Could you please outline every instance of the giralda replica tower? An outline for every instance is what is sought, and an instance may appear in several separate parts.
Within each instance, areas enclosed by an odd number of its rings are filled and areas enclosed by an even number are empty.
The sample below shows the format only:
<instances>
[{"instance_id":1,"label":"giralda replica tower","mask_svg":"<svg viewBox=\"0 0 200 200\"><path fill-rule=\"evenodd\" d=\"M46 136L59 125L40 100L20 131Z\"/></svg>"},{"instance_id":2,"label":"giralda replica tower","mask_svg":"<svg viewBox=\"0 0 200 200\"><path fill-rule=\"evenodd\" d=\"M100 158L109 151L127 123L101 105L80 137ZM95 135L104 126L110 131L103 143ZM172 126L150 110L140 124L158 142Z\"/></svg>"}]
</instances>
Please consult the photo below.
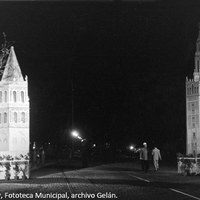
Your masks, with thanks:
<instances>
[{"instance_id":1,"label":"giralda replica tower","mask_svg":"<svg viewBox=\"0 0 200 200\"><path fill-rule=\"evenodd\" d=\"M1 55L1 65L0 88L0 156L12 156L14 159L27 156L29 152L29 108L28 87L28 83L27 78L23 78L19 64L13 46L8 48L4 47L3 55Z\"/></svg>"},{"instance_id":2,"label":"giralda replica tower","mask_svg":"<svg viewBox=\"0 0 200 200\"><path fill-rule=\"evenodd\" d=\"M186 76L186 121L187 127L186 148L186 153L188 154L192 154L195 156L200 153L200 23L199 26L199 30L198 37L196 42L195 63L195 67L193 75L193 79L188 79Z\"/></svg>"}]
</instances>

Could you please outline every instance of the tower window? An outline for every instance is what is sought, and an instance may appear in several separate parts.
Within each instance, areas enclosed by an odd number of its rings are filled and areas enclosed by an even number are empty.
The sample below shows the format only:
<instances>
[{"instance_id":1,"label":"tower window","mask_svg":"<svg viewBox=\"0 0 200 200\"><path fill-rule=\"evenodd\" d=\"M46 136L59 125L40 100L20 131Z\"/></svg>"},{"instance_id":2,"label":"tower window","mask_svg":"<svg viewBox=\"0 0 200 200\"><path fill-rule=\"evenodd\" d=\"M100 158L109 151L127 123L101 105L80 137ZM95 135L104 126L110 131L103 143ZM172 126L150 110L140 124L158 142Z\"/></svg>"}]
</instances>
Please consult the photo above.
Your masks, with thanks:
<instances>
[{"instance_id":1,"label":"tower window","mask_svg":"<svg viewBox=\"0 0 200 200\"><path fill-rule=\"evenodd\" d=\"M195 107L194 108L194 103L192 103L192 111L194 111Z\"/></svg>"},{"instance_id":2,"label":"tower window","mask_svg":"<svg viewBox=\"0 0 200 200\"><path fill-rule=\"evenodd\" d=\"M18 113L14 112L14 122L17 123L17 114Z\"/></svg>"},{"instance_id":3,"label":"tower window","mask_svg":"<svg viewBox=\"0 0 200 200\"><path fill-rule=\"evenodd\" d=\"M25 112L22 112L21 115L21 120L24 124L25 122Z\"/></svg>"},{"instance_id":4,"label":"tower window","mask_svg":"<svg viewBox=\"0 0 200 200\"><path fill-rule=\"evenodd\" d=\"M195 122L195 118L196 117L192 116L192 122Z\"/></svg>"},{"instance_id":5,"label":"tower window","mask_svg":"<svg viewBox=\"0 0 200 200\"><path fill-rule=\"evenodd\" d=\"M5 91L5 92L4 95L5 93L4 99L6 103L7 101L7 91Z\"/></svg>"},{"instance_id":6,"label":"tower window","mask_svg":"<svg viewBox=\"0 0 200 200\"><path fill-rule=\"evenodd\" d=\"M4 123L7 123L7 113L5 111L4 116Z\"/></svg>"},{"instance_id":7,"label":"tower window","mask_svg":"<svg viewBox=\"0 0 200 200\"><path fill-rule=\"evenodd\" d=\"M24 91L21 91L21 100L24 104L25 99L24 101Z\"/></svg>"},{"instance_id":8,"label":"tower window","mask_svg":"<svg viewBox=\"0 0 200 200\"><path fill-rule=\"evenodd\" d=\"M13 91L13 101L16 102L17 102L17 96L16 91Z\"/></svg>"}]
</instances>

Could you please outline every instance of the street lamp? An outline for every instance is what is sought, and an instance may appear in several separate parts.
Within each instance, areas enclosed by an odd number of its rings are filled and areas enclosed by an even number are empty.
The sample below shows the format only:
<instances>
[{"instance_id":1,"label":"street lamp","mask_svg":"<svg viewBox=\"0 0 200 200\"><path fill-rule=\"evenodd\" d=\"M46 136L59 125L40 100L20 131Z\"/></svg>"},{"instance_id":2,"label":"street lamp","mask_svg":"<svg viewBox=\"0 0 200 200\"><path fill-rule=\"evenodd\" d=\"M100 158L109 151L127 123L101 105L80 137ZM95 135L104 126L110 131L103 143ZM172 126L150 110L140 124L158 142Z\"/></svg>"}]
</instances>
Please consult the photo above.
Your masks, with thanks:
<instances>
[{"instance_id":1,"label":"street lamp","mask_svg":"<svg viewBox=\"0 0 200 200\"><path fill-rule=\"evenodd\" d=\"M79 133L75 130L74 129L71 133L72 136L76 138L79 137Z\"/></svg>"},{"instance_id":2,"label":"street lamp","mask_svg":"<svg viewBox=\"0 0 200 200\"><path fill-rule=\"evenodd\" d=\"M133 153L135 153L135 145L131 145L129 147L130 152L131 152L130 157L133 158ZM132 152L133 152L133 153Z\"/></svg>"},{"instance_id":3,"label":"street lamp","mask_svg":"<svg viewBox=\"0 0 200 200\"><path fill-rule=\"evenodd\" d=\"M130 151L135 151L136 149L134 144L132 145L130 145L129 148Z\"/></svg>"},{"instance_id":4,"label":"street lamp","mask_svg":"<svg viewBox=\"0 0 200 200\"><path fill-rule=\"evenodd\" d=\"M76 130L73 130L71 133L71 134L73 137L78 139L81 140L82 143L85 139L82 138Z\"/></svg>"},{"instance_id":5,"label":"street lamp","mask_svg":"<svg viewBox=\"0 0 200 200\"><path fill-rule=\"evenodd\" d=\"M130 148L129 149L132 151L134 150L134 146L132 145L128 147Z\"/></svg>"}]
</instances>

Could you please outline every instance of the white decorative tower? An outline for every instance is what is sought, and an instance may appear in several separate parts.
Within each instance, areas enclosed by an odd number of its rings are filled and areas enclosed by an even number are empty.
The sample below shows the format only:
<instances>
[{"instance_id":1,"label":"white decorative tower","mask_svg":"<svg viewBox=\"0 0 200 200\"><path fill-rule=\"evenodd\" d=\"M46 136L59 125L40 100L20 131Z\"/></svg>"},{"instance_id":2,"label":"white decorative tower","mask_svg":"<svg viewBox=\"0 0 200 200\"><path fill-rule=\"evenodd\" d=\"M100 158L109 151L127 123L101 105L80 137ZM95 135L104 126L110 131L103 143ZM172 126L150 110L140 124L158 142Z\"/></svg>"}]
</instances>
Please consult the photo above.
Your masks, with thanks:
<instances>
[{"instance_id":1,"label":"white decorative tower","mask_svg":"<svg viewBox=\"0 0 200 200\"><path fill-rule=\"evenodd\" d=\"M10 155L15 158L15 157L26 156L29 152L29 109L28 86L28 80L23 78L21 71L14 49L14 47L10 47L7 51L7 55L4 66L2 64L2 75L0 78L0 156Z\"/></svg>"},{"instance_id":2,"label":"white decorative tower","mask_svg":"<svg viewBox=\"0 0 200 200\"><path fill-rule=\"evenodd\" d=\"M200 153L200 23L199 26L199 30L198 37L196 42L195 63L195 67L193 75L193 79L188 79L186 76L186 117L187 127L186 148L186 153L188 154L192 154L195 156Z\"/></svg>"}]
</instances>

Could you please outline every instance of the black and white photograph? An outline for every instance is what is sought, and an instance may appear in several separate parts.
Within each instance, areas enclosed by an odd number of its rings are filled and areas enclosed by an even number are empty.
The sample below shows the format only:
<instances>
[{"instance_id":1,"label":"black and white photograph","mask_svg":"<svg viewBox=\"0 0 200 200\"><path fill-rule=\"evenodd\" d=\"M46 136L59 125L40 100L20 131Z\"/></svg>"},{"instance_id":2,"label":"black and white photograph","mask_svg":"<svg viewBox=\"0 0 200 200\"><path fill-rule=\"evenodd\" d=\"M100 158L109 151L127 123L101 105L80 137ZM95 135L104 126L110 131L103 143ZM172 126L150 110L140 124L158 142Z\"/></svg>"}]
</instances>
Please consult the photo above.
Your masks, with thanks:
<instances>
[{"instance_id":1,"label":"black and white photograph","mask_svg":"<svg viewBox=\"0 0 200 200\"><path fill-rule=\"evenodd\" d=\"M200 2L181 0L174 1L170 0L45 0L25 1L0 1L0 199L32 199L65 200L80 199L157 200L200 200Z\"/></svg>"}]
</instances>

